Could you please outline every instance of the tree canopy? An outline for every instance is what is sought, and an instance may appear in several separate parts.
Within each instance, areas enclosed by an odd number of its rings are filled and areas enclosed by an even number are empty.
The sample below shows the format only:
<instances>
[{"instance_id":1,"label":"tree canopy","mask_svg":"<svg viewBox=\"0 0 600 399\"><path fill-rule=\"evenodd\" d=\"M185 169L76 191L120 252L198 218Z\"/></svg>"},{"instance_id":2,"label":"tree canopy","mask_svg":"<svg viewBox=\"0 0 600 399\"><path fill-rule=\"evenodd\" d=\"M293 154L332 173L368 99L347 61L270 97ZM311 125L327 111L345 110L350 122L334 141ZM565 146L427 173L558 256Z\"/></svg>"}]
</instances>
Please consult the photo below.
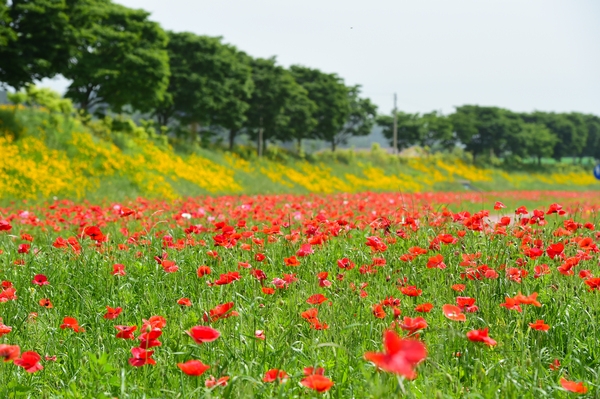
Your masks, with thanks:
<instances>
[{"instance_id":1,"label":"tree canopy","mask_svg":"<svg viewBox=\"0 0 600 399\"><path fill-rule=\"evenodd\" d=\"M63 75L72 81L65 95L72 99L86 112L93 106L105 104L114 110L120 111L125 105L129 105L134 109L142 111L150 111L162 100L168 84L169 71L168 54L166 50L167 36L158 24L148 19L149 13L142 10L135 10L113 3L95 9L96 20L88 30L78 49L78 57L69 64Z\"/></svg>"}]
</instances>

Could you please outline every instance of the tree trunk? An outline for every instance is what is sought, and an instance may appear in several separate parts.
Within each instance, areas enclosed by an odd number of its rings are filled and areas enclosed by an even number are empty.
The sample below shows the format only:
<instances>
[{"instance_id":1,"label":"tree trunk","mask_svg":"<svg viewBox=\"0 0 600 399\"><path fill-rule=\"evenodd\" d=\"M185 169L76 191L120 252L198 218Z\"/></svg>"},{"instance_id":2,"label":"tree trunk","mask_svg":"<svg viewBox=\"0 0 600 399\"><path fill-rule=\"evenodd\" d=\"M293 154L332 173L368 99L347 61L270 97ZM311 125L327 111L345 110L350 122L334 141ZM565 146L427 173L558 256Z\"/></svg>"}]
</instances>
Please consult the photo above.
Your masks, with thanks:
<instances>
[{"instance_id":1,"label":"tree trunk","mask_svg":"<svg viewBox=\"0 0 600 399\"><path fill-rule=\"evenodd\" d=\"M201 127L198 122L193 122L190 126L192 140L197 140L201 143L202 140L201 135Z\"/></svg>"},{"instance_id":2,"label":"tree trunk","mask_svg":"<svg viewBox=\"0 0 600 399\"><path fill-rule=\"evenodd\" d=\"M537 158L537 162L538 166L541 166L541 156L538 155Z\"/></svg>"},{"instance_id":3,"label":"tree trunk","mask_svg":"<svg viewBox=\"0 0 600 399\"><path fill-rule=\"evenodd\" d=\"M233 129L232 128L229 132L229 151L233 151L234 145L234 141L237 134L237 131Z\"/></svg>"},{"instance_id":4,"label":"tree trunk","mask_svg":"<svg viewBox=\"0 0 600 399\"><path fill-rule=\"evenodd\" d=\"M297 141L297 153L300 155L302 152L302 138L298 138Z\"/></svg>"},{"instance_id":5,"label":"tree trunk","mask_svg":"<svg viewBox=\"0 0 600 399\"><path fill-rule=\"evenodd\" d=\"M159 125L167 127L170 117L165 113L163 114L158 114L157 117Z\"/></svg>"},{"instance_id":6,"label":"tree trunk","mask_svg":"<svg viewBox=\"0 0 600 399\"><path fill-rule=\"evenodd\" d=\"M263 153L263 129L264 128L260 127L258 132L257 143L257 153L258 157L262 157Z\"/></svg>"},{"instance_id":7,"label":"tree trunk","mask_svg":"<svg viewBox=\"0 0 600 399\"><path fill-rule=\"evenodd\" d=\"M336 148L336 145L335 140L332 139L331 142L331 151L334 152L335 152Z\"/></svg>"}]
</instances>

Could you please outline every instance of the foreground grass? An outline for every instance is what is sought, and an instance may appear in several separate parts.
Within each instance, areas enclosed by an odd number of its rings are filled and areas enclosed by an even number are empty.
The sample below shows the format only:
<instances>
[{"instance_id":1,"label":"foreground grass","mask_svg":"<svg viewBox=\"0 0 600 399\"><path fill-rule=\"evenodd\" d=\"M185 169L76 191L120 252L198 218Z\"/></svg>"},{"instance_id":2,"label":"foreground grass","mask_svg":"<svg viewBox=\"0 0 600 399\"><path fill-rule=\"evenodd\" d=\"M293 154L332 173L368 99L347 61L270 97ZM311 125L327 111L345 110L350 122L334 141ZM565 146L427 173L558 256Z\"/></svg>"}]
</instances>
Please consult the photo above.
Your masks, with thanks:
<instances>
[{"instance_id":1,"label":"foreground grass","mask_svg":"<svg viewBox=\"0 0 600 399\"><path fill-rule=\"evenodd\" d=\"M558 380L583 381L591 398L598 394L600 357L597 322L600 309L596 290L589 290L598 272L598 215L593 202L569 207L571 214L546 214L535 223L522 222L534 213L516 216L507 209L485 212L472 215L434 205L432 198L406 203L403 196L390 194L205 198L172 203L140 200L131 203L98 207L62 202L37 208L19 204L2 211L2 216L13 228L0 232L0 279L13 284L17 298L0 302L0 318L12 331L0 337L0 344L20 345L21 350L40 353L44 369L31 374L11 363L0 364L0 397L46 398L282 397L387 398L477 398L570 397ZM418 377L412 381L379 370L363 358L366 352L382 352L382 335L395 321L392 307L384 306L385 316L377 319L372 307L390 297L398 299L401 325L406 317L423 317L428 324L417 336L427 346L428 358L417 367ZM142 332L142 321L158 315L165 317L160 346L152 347L156 364L133 367L127 362L140 340L117 339L115 325L137 326L136 337ZM308 366L321 367L334 386L320 395L299 384ZM466 314L466 322L453 321L444 316L442 305L455 304L458 296L475 298L478 311ZM222 334L216 341L197 345L185 332L197 325L210 325ZM537 294L541 306L521 305L522 313L499 306L518 294ZM176 364L196 358L211 367L201 377L184 375ZM204 315L218 305L233 301L237 316L207 322ZM491 347L466 339L466 332L487 327L498 345ZM282 384L262 382L266 370L285 369L290 378ZM318 320L329 328L317 329L300 315L311 308L318 308ZM230 376L227 386L205 387L208 376ZM75 317L85 332L59 328L66 317ZM239 271L240 279L216 286L219 275ZM556 243L564 243L564 254L551 258L546 249ZM547 332L533 330L528 326L540 318L551 326ZM106 306L123 308L117 319L105 319ZM441 253L445 267L427 268L431 257ZM423 291L419 296L406 296L400 289L411 285ZM31 283L36 274L45 274L50 284L41 286ZM491 221L510 213L512 224L504 227ZM316 293L328 299L318 306L305 301ZM415 312L415 306L426 303L434 305L429 313ZM126 275L113 275L113 264L124 264ZM340 268L337 261L347 257L356 267ZM568 262L576 262L571 274L557 269ZM287 267L285 259L295 255L300 265ZM103 236L93 235L83 227L98 226ZM198 267L207 265L212 273L198 277ZM62 249L57 237L74 239ZM53 308L40 307L41 299L50 299ZM547 265L549 273L535 276L541 265ZM415 247L428 252L410 259ZM178 305L180 298L190 298L191 306ZM561 364L556 371L548 367L556 358ZM458 283L466 285L463 293L451 288ZM265 340L255 337L258 329L264 332ZM483 264L495 272L485 276ZM384 245L367 247L366 242L379 242ZM259 281L257 268L267 277ZM179 270L169 270L171 260ZM401 336L409 333L395 326Z\"/></svg>"}]
</instances>

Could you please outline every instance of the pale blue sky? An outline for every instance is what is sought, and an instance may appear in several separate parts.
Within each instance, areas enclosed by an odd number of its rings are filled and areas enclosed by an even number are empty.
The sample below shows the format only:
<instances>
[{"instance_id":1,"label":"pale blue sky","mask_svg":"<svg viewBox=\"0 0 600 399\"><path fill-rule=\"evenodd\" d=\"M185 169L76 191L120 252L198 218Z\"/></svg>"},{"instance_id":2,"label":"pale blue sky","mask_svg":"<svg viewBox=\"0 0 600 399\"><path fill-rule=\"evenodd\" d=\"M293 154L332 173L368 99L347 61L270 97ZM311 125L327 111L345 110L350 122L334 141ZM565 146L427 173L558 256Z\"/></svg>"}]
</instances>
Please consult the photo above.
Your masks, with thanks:
<instances>
[{"instance_id":1,"label":"pale blue sky","mask_svg":"<svg viewBox=\"0 0 600 399\"><path fill-rule=\"evenodd\" d=\"M519 111L578 111L600 115L600 0L361 0L210 0L117 0L126 6L146 9L165 29L217 36L255 57L275 56L282 65L300 64L339 74L349 84L362 84L364 95L369 97L385 112L391 111L393 93L398 92L398 109L410 112L426 112L436 109L450 114L456 105L468 104L495 105ZM51 85L60 89L66 83L54 80Z\"/></svg>"}]
</instances>

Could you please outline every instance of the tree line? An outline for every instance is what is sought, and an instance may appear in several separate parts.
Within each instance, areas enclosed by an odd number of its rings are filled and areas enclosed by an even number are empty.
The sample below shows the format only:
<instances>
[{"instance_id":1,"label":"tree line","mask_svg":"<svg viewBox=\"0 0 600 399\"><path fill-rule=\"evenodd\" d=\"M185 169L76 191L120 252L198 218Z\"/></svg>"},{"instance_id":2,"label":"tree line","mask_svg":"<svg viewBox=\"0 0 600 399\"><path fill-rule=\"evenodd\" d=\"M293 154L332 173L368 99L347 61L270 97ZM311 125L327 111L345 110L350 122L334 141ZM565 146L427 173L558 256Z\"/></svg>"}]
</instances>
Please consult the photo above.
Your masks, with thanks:
<instances>
[{"instance_id":1,"label":"tree line","mask_svg":"<svg viewBox=\"0 0 600 399\"><path fill-rule=\"evenodd\" d=\"M435 150L450 150L459 145L476 158L482 156L534 158L540 163L542 158L553 158L560 161L563 157L570 157L581 160L584 156L600 159L600 117L592 114L540 112L520 113L497 107L489 107L473 105L457 106L455 112L449 115L433 112L423 114L397 113L398 146L400 149L415 145L426 146ZM393 128L393 113L389 115L379 115L376 122L383 127L383 135L392 142Z\"/></svg>"},{"instance_id":2,"label":"tree line","mask_svg":"<svg viewBox=\"0 0 600 399\"><path fill-rule=\"evenodd\" d=\"M362 95L360 86L347 85L339 75L300 65L284 68L273 58L254 58L218 37L203 36L187 32L164 31L159 24L150 20L148 11L130 8L105 0L6 0L0 3L0 83L18 90L40 79L62 75L71 81L65 96L73 100L83 113L139 111L152 116L157 123L193 138L216 129L225 130L230 150L234 147L236 138L243 132L256 141L258 154L262 153L266 142L275 140L300 142L304 139L320 139L329 143L333 151L351 137L368 135L377 122L391 143L394 115L377 115L376 105ZM600 159L600 119L596 116L577 113L560 114L539 112L518 114L501 108L464 105L448 116L435 112L422 114L396 113L399 149L415 144L441 150L463 147L475 157L488 154L500 157L509 155L558 158L593 156Z\"/></svg>"}]
</instances>

